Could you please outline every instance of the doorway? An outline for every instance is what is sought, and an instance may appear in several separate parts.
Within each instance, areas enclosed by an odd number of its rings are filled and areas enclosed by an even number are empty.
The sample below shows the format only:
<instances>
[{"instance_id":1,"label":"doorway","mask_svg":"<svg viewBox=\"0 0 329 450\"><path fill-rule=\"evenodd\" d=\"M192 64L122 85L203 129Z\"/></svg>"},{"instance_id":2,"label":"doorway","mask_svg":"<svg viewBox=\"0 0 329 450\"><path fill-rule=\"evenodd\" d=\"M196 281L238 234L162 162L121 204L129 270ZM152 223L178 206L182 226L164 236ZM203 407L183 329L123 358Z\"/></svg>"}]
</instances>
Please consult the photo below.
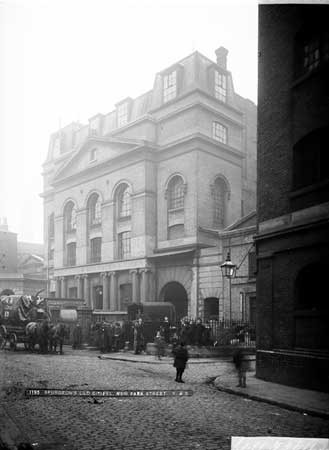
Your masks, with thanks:
<instances>
[{"instance_id":1,"label":"doorway","mask_svg":"<svg viewBox=\"0 0 329 450\"><path fill-rule=\"evenodd\" d=\"M160 293L160 300L166 302L170 302L174 305L176 312L176 319L179 320L184 317L188 315L188 298L187 293L184 287L180 283L176 282L168 282L162 289Z\"/></svg>"}]
</instances>

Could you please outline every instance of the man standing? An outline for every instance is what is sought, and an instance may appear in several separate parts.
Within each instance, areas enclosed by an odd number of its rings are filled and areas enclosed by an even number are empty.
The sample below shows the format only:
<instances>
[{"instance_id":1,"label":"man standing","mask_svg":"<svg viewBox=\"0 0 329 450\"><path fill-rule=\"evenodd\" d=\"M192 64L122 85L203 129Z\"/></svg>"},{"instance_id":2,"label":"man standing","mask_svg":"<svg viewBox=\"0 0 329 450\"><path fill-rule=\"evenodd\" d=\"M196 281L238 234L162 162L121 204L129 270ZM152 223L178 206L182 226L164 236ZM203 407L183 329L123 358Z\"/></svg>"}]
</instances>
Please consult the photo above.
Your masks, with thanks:
<instances>
[{"instance_id":1,"label":"man standing","mask_svg":"<svg viewBox=\"0 0 329 450\"><path fill-rule=\"evenodd\" d=\"M135 325L134 330L134 346L135 354L140 354L143 349L144 349L144 339L143 332L142 319L140 318Z\"/></svg>"},{"instance_id":2,"label":"man standing","mask_svg":"<svg viewBox=\"0 0 329 450\"><path fill-rule=\"evenodd\" d=\"M72 347L73 349L77 349L81 347L82 336L82 332L81 327L79 322L78 322L75 327L73 331L73 343Z\"/></svg>"},{"instance_id":3,"label":"man standing","mask_svg":"<svg viewBox=\"0 0 329 450\"><path fill-rule=\"evenodd\" d=\"M173 350L173 352L175 357L174 362L174 366L176 369L176 377L175 381L177 382L184 383L183 379L182 381L182 376L186 367L186 364L189 358L188 352L185 346L185 342L181 342L181 344Z\"/></svg>"},{"instance_id":4,"label":"man standing","mask_svg":"<svg viewBox=\"0 0 329 450\"><path fill-rule=\"evenodd\" d=\"M233 357L233 361L237 370L238 374L238 383L237 387L247 388L246 387L246 369L244 360L243 356L243 352L242 349L237 349L234 354Z\"/></svg>"}]
</instances>

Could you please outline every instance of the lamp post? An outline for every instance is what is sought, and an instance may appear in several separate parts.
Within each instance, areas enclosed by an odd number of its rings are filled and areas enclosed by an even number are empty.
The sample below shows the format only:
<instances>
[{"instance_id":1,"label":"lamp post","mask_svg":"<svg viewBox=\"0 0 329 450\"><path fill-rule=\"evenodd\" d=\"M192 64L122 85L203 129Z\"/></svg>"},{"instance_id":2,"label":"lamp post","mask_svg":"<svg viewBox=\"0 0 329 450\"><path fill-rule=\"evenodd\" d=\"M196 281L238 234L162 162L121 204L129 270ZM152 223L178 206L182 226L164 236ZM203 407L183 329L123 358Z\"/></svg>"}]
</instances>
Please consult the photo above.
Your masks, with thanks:
<instances>
[{"instance_id":1,"label":"lamp post","mask_svg":"<svg viewBox=\"0 0 329 450\"><path fill-rule=\"evenodd\" d=\"M230 251L228 251L226 261L222 264L221 265L222 276L229 279L229 297L230 313L229 318L230 316L230 325L232 321L232 309L231 288L231 279L234 278L236 271L237 266L231 262Z\"/></svg>"}]
</instances>

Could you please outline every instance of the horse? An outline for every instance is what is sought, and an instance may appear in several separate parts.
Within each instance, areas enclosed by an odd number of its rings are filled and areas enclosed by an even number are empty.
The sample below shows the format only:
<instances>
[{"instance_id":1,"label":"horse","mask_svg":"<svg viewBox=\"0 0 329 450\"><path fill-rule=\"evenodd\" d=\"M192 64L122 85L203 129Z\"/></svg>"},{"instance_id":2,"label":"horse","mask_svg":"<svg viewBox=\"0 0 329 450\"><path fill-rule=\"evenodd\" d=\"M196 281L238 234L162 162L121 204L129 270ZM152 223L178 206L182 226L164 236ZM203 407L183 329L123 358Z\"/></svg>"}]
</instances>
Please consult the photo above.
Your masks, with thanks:
<instances>
[{"instance_id":1,"label":"horse","mask_svg":"<svg viewBox=\"0 0 329 450\"><path fill-rule=\"evenodd\" d=\"M43 320L42 322L30 322L26 325L25 332L28 342L28 346L31 351L34 351L35 345L38 344L40 353L47 353L48 349L48 340L49 324L47 320Z\"/></svg>"},{"instance_id":2,"label":"horse","mask_svg":"<svg viewBox=\"0 0 329 450\"><path fill-rule=\"evenodd\" d=\"M49 339L49 351L52 352L57 352L57 346L59 343L60 354L63 354L63 346L64 340L67 335L67 331L65 325L61 323L58 323L50 326L48 335Z\"/></svg>"}]
</instances>

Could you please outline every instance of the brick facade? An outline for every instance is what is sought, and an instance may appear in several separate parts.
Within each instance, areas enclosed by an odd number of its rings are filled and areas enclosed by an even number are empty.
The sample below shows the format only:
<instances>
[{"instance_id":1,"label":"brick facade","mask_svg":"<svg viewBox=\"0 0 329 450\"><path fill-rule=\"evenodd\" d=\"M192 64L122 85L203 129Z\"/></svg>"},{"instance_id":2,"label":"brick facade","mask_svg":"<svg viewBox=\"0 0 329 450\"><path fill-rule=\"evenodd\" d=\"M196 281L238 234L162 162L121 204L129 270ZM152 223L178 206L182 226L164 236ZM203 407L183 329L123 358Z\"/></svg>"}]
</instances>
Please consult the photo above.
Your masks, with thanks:
<instances>
[{"instance_id":1,"label":"brick facade","mask_svg":"<svg viewBox=\"0 0 329 450\"><path fill-rule=\"evenodd\" d=\"M325 48L328 43L327 25L328 21L328 7L317 5L259 5L259 89L258 132L258 232L256 237L258 265L257 274L257 346L259 353L257 361L257 376L269 380L308 388L328 390L329 344L326 328L329 316L328 302L324 301L326 286L323 274L328 273L329 243L329 202L327 153L328 143L319 134L327 136L329 111L328 106L328 59ZM319 50L308 45L310 41L319 43ZM318 376L319 371L326 375Z\"/></svg>"}]
</instances>

